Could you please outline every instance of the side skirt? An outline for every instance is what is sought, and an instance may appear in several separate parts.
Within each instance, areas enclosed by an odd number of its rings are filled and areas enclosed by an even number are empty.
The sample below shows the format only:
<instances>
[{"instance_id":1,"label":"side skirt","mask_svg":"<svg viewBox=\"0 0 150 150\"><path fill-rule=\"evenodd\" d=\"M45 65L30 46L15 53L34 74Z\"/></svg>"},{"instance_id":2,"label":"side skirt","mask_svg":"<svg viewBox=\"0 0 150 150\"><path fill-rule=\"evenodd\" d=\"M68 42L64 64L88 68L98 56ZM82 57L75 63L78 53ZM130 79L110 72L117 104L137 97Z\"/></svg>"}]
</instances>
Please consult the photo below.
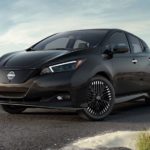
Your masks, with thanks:
<instances>
[{"instance_id":1,"label":"side skirt","mask_svg":"<svg viewBox=\"0 0 150 150\"><path fill-rule=\"evenodd\" d=\"M129 101L136 100L142 98L146 98L150 96L146 93L141 93L139 94L128 95L126 96L116 97L115 102L116 104Z\"/></svg>"},{"instance_id":2,"label":"side skirt","mask_svg":"<svg viewBox=\"0 0 150 150\"><path fill-rule=\"evenodd\" d=\"M8 101L0 100L0 105L10 105L19 106L23 106L33 108L42 108L51 109L70 110L79 110L83 108L76 108L71 105L71 102L56 102L50 103L49 101L41 102L35 102L37 101L33 102L29 102L31 101L27 102L23 101L21 99L17 101L14 100L13 102L12 100Z\"/></svg>"}]
</instances>

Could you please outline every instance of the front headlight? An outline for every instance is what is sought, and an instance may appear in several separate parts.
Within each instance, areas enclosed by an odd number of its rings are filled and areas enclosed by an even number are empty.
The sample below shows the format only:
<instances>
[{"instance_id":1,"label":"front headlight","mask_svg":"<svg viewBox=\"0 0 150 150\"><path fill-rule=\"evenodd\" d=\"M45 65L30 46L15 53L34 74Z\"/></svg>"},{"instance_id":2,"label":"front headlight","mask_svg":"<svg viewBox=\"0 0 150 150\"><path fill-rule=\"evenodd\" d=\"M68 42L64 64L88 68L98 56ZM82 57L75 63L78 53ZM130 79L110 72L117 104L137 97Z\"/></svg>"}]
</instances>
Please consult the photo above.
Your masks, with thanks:
<instances>
[{"instance_id":1,"label":"front headlight","mask_svg":"<svg viewBox=\"0 0 150 150\"><path fill-rule=\"evenodd\" d=\"M41 73L41 74L45 74L59 72L70 71L75 70L85 61L83 60L76 60L72 61L69 61L67 62L54 65L48 67L43 69Z\"/></svg>"}]
</instances>

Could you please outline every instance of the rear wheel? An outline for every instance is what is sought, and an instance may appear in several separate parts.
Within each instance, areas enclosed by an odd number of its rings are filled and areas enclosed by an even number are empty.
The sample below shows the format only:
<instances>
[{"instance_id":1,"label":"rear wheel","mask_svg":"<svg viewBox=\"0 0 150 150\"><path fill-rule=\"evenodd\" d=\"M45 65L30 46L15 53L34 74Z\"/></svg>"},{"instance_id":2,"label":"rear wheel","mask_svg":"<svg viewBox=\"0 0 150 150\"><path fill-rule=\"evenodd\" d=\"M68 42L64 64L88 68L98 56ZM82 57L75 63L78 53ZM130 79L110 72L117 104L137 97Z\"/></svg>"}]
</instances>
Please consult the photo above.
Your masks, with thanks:
<instances>
[{"instance_id":1,"label":"rear wheel","mask_svg":"<svg viewBox=\"0 0 150 150\"><path fill-rule=\"evenodd\" d=\"M23 112L26 108L27 107L21 106L7 105L2 105L2 107L4 111L9 113L12 114L19 114Z\"/></svg>"},{"instance_id":2,"label":"rear wheel","mask_svg":"<svg viewBox=\"0 0 150 150\"><path fill-rule=\"evenodd\" d=\"M87 95L88 107L84 109L79 111L79 114L80 116L89 120L102 120L110 114L112 110L114 105L115 95L114 89L111 83L106 78L99 76L95 76L97 77L92 78L87 88Z\"/></svg>"}]
</instances>

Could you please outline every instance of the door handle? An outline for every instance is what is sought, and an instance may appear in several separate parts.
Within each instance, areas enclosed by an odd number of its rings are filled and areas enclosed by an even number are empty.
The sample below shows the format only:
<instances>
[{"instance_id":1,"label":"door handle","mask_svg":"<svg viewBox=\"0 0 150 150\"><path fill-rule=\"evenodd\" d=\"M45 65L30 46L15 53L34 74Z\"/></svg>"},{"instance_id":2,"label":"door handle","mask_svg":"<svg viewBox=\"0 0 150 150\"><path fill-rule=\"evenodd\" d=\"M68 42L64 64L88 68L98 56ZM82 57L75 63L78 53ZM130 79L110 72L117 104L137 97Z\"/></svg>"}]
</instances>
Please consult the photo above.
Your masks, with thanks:
<instances>
[{"instance_id":1,"label":"door handle","mask_svg":"<svg viewBox=\"0 0 150 150\"><path fill-rule=\"evenodd\" d=\"M133 59L132 62L133 63L135 64L139 61L137 59Z\"/></svg>"}]
</instances>

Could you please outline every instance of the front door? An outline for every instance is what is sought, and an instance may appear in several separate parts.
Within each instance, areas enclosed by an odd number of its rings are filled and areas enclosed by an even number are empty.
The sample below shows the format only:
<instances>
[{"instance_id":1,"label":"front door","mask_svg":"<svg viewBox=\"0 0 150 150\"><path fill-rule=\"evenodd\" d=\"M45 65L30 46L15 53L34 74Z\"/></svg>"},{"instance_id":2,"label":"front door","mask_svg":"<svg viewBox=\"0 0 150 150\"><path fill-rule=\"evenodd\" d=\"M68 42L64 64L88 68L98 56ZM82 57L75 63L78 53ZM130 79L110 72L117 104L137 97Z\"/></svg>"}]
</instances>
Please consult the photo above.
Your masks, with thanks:
<instances>
[{"instance_id":1,"label":"front door","mask_svg":"<svg viewBox=\"0 0 150 150\"><path fill-rule=\"evenodd\" d=\"M113 70L112 75L113 73L114 89L115 87L116 96L119 96L124 95L137 93L137 92L142 89L141 82L139 82L139 78L138 74L140 73L139 70L138 63L135 58L135 61L131 53L131 51L127 37L125 33L121 31L120 32L116 32L111 35L109 39L106 43L110 45L111 49L117 45L127 45L130 50L130 51L126 53L114 54L112 60L111 59Z\"/></svg>"}]
</instances>

